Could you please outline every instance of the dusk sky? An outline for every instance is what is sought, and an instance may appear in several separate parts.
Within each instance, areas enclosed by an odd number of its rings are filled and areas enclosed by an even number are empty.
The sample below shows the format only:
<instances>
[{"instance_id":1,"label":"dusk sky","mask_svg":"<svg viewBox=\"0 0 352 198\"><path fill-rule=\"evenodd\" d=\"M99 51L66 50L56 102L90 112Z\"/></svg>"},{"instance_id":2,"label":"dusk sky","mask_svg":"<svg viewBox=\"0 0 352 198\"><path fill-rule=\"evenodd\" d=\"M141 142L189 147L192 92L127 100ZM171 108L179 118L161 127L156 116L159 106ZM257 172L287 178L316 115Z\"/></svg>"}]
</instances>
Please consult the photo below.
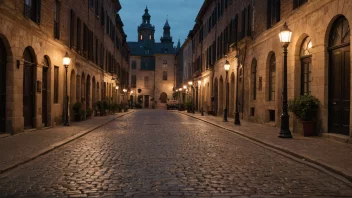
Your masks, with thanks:
<instances>
[{"instance_id":1,"label":"dusk sky","mask_svg":"<svg viewBox=\"0 0 352 198\"><path fill-rule=\"evenodd\" d=\"M120 0L122 7L120 15L124 24L124 30L127 35L127 41L137 41L137 30L138 26L142 23L142 15L144 14L144 10L147 4L151 18L151 24L155 26L155 38L156 42L160 42L160 38L163 32L163 27L168 16L169 23L171 27L171 35L176 46L178 39L180 39L182 44L186 38L189 32L193 27L195 23L195 19L198 12L204 0Z\"/></svg>"}]
</instances>

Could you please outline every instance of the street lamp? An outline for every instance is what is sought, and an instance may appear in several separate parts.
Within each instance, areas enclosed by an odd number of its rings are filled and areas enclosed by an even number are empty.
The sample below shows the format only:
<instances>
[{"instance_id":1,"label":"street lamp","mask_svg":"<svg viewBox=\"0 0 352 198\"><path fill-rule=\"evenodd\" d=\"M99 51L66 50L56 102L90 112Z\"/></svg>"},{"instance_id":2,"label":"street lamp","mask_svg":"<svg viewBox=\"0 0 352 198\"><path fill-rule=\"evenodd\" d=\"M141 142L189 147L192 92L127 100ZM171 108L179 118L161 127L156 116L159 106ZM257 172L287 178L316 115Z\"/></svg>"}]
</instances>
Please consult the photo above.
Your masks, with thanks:
<instances>
[{"instance_id":1,"label":"street lamp","mask_svg":"<svg viewBox=\"0 0 352 198\"><path fill-rule=\"evenodd\" d=\"M191 97L192 95L192 100L191 98L192 104L192 113L195 113L194 102L194 98L195 98L194 96L194 92L193 81L189 81L188 84L191 88L192 92Z\"/></svg>"},{"instance_id":2,"label":"street lamp","mask_svg":"<svg viewBox=\"0 0 352 198\"><path fill-rule=\"evenodd\" d=\"M284 75L283 84L283 90L282 95L283 93L282 109L281 122L281 126L280 133L278 137L281 138L292 138L292 136L289 127L288 102L287 104L287 55L288 51L287 48L291 42L292 32L288 27L286 23L286 21L279 33L280 41L284 50L284 64L283 73L284 71L283 77Z\"/></svg>"},{"instance_id":3,"label":"street lamp","mask_svg":"<svg viewBox=\"0 0 352 198\"><path fill-rule=\"evenodd\" d=\"M123 89L124 94L123 95L123 102L125 102L125 101L124 98L125 100L125 95L127 91L127 89Z\"/></svg>"},{"instance_id":4,"label":"street lamp","mask_svg":"<svg viewBox=\"0 0 352 198\"><path fill-rule=\"evenodd\" d=\"M226 102L224 112L224 116L223 121L226 122L228 121L227 116L228 118L228 111L229 95L229 89L228 76L228 72L230 68L230 64L226 56L226 61L224 65L224 68L226 72L226 82L225 80L226 86Z\"/></svg>"},{"instance_id":5,"label":"street lamp","mask_svg":"<svg viewBox=\"0 0 352 198\"><path fill-rule=\"evenodd\" d=\"M65 56L63 58L63 64L66 70L66 83L65 81L66 85L66 106L65 111L66 109L65 116L65 120L64 124L65 126L69 126L70 125L69 120L69 108L68 103L69 99L68 92L68 68L70 64L71 60L67 52L66 52Z\"/></svg>"}]
</instances>

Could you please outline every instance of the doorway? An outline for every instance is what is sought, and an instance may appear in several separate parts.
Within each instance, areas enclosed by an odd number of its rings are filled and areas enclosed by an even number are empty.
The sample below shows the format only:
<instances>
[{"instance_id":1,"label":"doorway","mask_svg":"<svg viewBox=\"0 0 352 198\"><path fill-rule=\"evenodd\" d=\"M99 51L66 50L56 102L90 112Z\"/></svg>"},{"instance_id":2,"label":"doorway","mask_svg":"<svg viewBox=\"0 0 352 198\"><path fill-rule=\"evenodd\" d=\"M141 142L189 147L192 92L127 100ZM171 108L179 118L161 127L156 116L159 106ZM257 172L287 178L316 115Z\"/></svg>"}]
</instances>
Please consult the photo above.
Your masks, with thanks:
<instances>
[{"instance_id":1,"label":"doorway","mask_svg":"<svg viewBox=\"0 0 352 198\"><path fill-rule=\"evenodd\" d=\"M149 95L145 95L144 98L144 108L149 108Z\"/></svg>"},{"instance_id":2,"label":"doorway","mask_svg":"<svg viewBox=\"0 0 352 198\"><path fill-rule=\"evenodd\" d=\"M7 60L6 62L7 54L5 45L0 39L0 133L2 133L6 132L6 68Z\"/></svg>"},{"instance_id":3,"label":"doorway","mask_svg":"<svg viewBox=\"0 0 352 198\"><path fill-rule=\"evenodd\" d=\"M336 133L345 135L349 135L350 117L350 70L351 72L350 63L350 30L348 20L344 17L339 17L335 22L332 27L330 34L329 51L330 58L329 71L329 133Z\"/></svg>"},{"instance_id":4,"label":"doorway","mask_svg":"<svg viewBox=\"0 0 352 198\"><path fill-rule=\"evenodd\" d=\"M35 61L34 53L32 53L32 50L28 47L27 47L24 52L23 56L24 60L23 71L23 108L24 124L24 128L27 129L33 128L34 126L35 100L34 79L34 71L36 66Z\"/></svg>"},{"instance_id":5,"label":"doorway","mask_svg":"<svg viewBox=\"0 0 352 198\"><path fill-rule=\"evenodd\" d=\"M49 90L48 82L49 74L50 76L49 69L50 65L49 61L47 57L44 57L44 66L42 72L42 93L42 121L43 127L47 127L48 125L48 94L48 88Z\"/></svg>"}]
</instances>

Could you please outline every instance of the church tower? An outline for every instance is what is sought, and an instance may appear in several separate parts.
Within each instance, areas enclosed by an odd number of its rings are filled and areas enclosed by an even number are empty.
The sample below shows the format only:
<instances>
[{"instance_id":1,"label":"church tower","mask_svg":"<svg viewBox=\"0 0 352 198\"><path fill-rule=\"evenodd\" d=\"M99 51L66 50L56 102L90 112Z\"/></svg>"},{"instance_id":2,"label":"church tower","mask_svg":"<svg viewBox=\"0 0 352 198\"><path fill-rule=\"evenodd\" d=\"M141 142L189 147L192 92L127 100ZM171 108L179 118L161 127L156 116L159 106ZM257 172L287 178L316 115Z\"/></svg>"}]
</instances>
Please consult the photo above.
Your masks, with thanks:
<instances>
[{"instance_id":1,"label":"church tower","mask_svg":"<svg viewBox=\"0 0 352 198\"><path fill-rule=\"evenodd\" d=\"M150 24L150 20L151 16L148 12L149 11L147 7L146 7L144 15L142 17L142 23L139 27L138 25L138 41L155 41L154 39L155 27Z\"/></svg>"},{"instance_id":2,"label":"church tower","mask_svg":"<svg viewBox=\"0 0 352 198\"><path fill-rule=\"evenodd\" d=\"M163 28L164 29L163 34L163 35L160 40L161 40L162 43L172 43L172 39L170 31L171 28L168 22L168 20L166 20L166 22Z\"/></svg>"}]
</instances>

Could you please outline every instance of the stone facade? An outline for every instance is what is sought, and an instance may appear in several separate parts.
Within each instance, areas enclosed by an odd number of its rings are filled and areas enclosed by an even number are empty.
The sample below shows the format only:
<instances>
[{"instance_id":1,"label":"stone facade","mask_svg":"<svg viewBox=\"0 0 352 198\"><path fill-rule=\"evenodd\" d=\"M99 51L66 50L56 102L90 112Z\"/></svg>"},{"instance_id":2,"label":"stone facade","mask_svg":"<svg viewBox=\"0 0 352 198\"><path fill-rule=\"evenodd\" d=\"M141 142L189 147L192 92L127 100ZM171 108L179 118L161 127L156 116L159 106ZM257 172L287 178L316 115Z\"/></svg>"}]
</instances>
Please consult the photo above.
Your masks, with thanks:
<instances>
[{"instance_id":1,"label":"stone facade","mask_svg":"<svg viewBox=\"0 0 352 198\"><path fill-rule=\"evenodd\" d=\"M221 115L225 106L225 95L226 73L223 66L227 58L231 65L228 75L230 89L229 116L233 116L236 100L235 95L237 86L239 110L241 119L274 126L280 126L280 116L282 112L283 64L283 52L278 35L285 21L293 32L291 42L288 48L288 99L298 98L307 89L309 93L318 98L320 102L318 125L317 133L330 134L344 134L351 139L352 135L351 131L350 90L350 36L349 28L352 24L352 14L349 10L352 5L350 0L309 0L305 1L287 0L249 0L245 1L239 0L226 1L206 0L200 10L196 19L196 23L189 38L193 44L193 78L195 82L201 79L202 83L199 101L207 110L217 115ZM341 101L345 101L344 113L333 114L336 108L332 104L336 104L333 98L340 93L334 93L335 89L331 88L331 79L340 78L332 75L333 68L341 68L342 79L346 79L342 83L334 86L340 89L342 93L347 93ZM290 114L290 128L293 133L302 133L301 125L294 115ZM335 50L344 50L344 63L332 62ZM333 39L342 34L340 44L331 44ZM332 126L336 124L341 126L341 130L333 131ZM302 54L304 43L308 44L306 54ZM310 72L304 72L303 67L308 67ZM304 66L305 61L308 61L309 66ZM309 76L307 81L301 76ZM338 27L336 35L334 26ZM213 20L214 12L217 17ZM215 43L216 49L211 47ZM348 77L343 77L346 72ZM238 78L238 86L235 85ZM338 119L344 119L341 123ZM304 87L307 83L308 88Z\"/></svg>"},{"instance_id":2,"label":"stone facade","mask_svg":"<svg viewBox=\"0 0 352 198\"><path fill-rule=\"evenodd\" d=\"M48 0L44 1L36 0L26 1L20 0L0 1L0 51L4 52L6 60L0 61L2 72L6 73L6 80L2 81L0 86L5 88L0 102L6 104L5 114L1 113L2 128L0 132L15 133L34 128L52 127L63 123L66 106L66 90L69 97L69 107L78 102L83 102L87 108L95 108L95 102L106 99L110 102L120 102L119 92L115 89L116 85L123 85L128 83L128 76L129 50L125 41L126 37L122 29L123 25L117 13L121 8L119 1L62 1ZM66 52L70 56L71 62L66 71L63 63L63 58ZM68 88L66 88L66 76Z\"/></svg>"}]
</instances>

